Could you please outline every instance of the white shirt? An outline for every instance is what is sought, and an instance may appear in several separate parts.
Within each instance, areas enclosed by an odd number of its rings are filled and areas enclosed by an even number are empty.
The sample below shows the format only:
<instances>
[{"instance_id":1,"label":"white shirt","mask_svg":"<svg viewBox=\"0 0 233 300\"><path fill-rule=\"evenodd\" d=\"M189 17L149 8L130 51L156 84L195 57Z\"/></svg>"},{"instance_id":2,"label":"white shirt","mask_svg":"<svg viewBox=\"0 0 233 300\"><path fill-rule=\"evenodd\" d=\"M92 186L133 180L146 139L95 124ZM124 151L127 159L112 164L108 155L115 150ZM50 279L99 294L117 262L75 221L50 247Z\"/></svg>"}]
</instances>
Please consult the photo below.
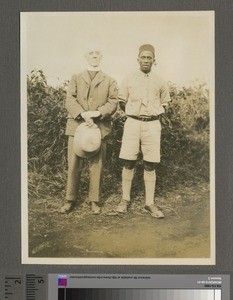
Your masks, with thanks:
<instances>
[{"instance_id":1,"label":"white shirt","mask_svg":"<svg viewBox=\"0 0 233 300\"><path fill-rule=\"evenodd\" d=\"M137 116L142 115L155 116L159 115L164 112L164 106L166 106L169 101L171 101L169 92L167 84L157 75L151 72L146 74L141 71L139 71L126 78L123 82L120 88L118 98L124 100L126 103L126 107L125 111L127 115L132 115Z\"/></svg>"}]
</instances>

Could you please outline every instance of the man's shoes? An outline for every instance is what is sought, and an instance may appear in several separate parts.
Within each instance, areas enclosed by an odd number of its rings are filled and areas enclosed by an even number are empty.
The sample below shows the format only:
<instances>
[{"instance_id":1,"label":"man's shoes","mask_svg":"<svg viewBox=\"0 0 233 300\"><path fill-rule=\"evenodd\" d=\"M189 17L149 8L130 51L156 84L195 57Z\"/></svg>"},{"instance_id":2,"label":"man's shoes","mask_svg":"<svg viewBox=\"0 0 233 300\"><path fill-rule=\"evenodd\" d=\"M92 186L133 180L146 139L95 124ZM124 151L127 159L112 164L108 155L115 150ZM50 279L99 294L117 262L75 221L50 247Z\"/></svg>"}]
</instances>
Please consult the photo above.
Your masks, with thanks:
<instances>
[{"instance_id":1,"label":"man's shoes","mask_svg":"<svg viewBox=\"0 0 233 300\"><path fill-rule=\"evenodd\" d=\"M117 207L116 211L120 213L127 213L129 202L130 201L122 200L121 201Z\"/></svg>"},{"instance_id":2,"label":"man's shoes","mask_svg":"<svg viewBox=\"0 0 233 300\"><path fill-rule=\"evenodd\" d=\"M101 209L96 202L92 201L91 205L91 209L93 214L97 215L101 213Z\"/></svg>"},{"instance_id":3,"label":"man's shoes","mask_svg":"<svg viewBox=\"0 0 233 300\"><path fill-rule=\"evenodd\" d=\"M61 213L63 214L71 212L75 207L76 205L76 201L67 201L67 203L61 207L60 212Z\"/></svg>"},{"instance_id":4,"label":"man's shoes","mask_svg":"<svg viewBox=\"0 0 233 300\"><path fill-rule=\"evenodd\" d=\"M154 204L153 204L149 206L146 206L144 207L146 211L147 210L150 213L152 217L160 219L160 218L164 218L164 215L160 209Z\"/></svg>"}]
</instances>

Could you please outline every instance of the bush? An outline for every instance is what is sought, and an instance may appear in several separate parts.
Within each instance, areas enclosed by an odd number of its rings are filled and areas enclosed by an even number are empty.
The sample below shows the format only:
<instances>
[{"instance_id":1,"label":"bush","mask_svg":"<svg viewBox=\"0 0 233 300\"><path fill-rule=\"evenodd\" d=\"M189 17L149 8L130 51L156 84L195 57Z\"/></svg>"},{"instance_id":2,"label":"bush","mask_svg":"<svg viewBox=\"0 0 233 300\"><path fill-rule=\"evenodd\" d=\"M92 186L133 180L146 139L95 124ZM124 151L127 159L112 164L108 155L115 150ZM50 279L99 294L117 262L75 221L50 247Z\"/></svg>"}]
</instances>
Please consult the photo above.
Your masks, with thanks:
<instances>
[{"instance_id":1,"label":"bush","mask_svg":"<svg viewBox=\"0 0 233 300\"><path fill-rule=\"evenodd\" d=\"M42 71L32 71L30 76L27 81L28 85L28 146L29 168L30 171L39 171L44 174L51 172L55 173L62 166L65 164L66 150L67 145L65 137L66 114L66 110L64 106L64 102L66 91L65 91L67 84L65 84L56 89L47 85L46 79Z\"/></svg>"},{"instance_id":2,"label":"bush","mask_svg":"<svg viewBox=\"0 0 233 300\"><path fill-rule=\"evenodd\" d=\"M203 83L196 87L187 87L178 88L174 85L170 84L170 93L172 101L168 107L166 114L161 121L163 126L162 135L162 160L158 167L159 176L158 184L159 188L164 186L171 187L182 181L198 182L201 180L209 181L209 92ZM51 194L64 193L65 187L67 163L66 157L67 147L67 139L65 135L66 117L67 113L64 104L66 94L67 82L55 89L47 84L46 78L42 70L33 70L27 79L28 97L28 159L29 181L29 194L39 196L43 191ZM118 157L120 149L125 117L119 108L113 117L113 133L108 137L107 160L103 185L116 184L120 183L121 169L121 165ZM137 170L139 183L142 181L142 162L139 161ZM87 184L84 178L84 189L87 189ZM87 173L87 163L84 168ZM35 188L40 185L40 190Z\"/></svg>"}]
</instances>

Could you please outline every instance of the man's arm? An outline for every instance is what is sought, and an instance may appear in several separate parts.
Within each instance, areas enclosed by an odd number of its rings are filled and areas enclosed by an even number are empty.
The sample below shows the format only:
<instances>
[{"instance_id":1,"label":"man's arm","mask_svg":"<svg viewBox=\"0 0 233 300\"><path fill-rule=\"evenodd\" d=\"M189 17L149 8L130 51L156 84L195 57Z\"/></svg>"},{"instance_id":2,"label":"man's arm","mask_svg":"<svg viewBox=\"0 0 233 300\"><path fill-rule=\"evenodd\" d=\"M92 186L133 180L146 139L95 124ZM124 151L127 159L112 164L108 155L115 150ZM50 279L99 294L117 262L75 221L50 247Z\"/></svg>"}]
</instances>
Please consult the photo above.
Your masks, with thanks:
<instances>
[{"instance_id":1,"label":"man's arm","mask_svg":"<svg viewBox=\"0 0 233 300\"><path fill-rule=\"evenodd\" d=\"M101 106L97 109L100 113L101 119L103 119L110 116L116 111L117 107L118 100L117 99L118 93L117 84L115 80L111 79L110 80L109 93L107 101L104 105Z\"/></svg>"},{"instance_id":2,"label":"man's arm","mask_svg":"<svg viewBox=\"0 0 233 300\"><path fill-rule=\"evenodd\" d=\"M168 85L164 82L163 82L160 89L160 97L162 106L165 108L171 100L170 96L169 89Z\"/></svg>"},{"instance_id":3,"label":"man's arm","mask_svg":"<svg viewBox=\"0 0 233 300\"><path fill-rule=\"evenodd\" d=\"M121 110L125 112L126 101L122 99L118 99L118 102Z\"/></svg>"},{"instance_id":4,"label":"man's arm","mask_svg":"<svg viewBox=\"0 0 233 300\"><path fill-rule=\"evenodd\" d=\"M127 101L129 94L128 96L127 80L125 79L122 83L119 91L118 100L119 105L122 111L123 110L125 113L125 108Z\"/></svg>"},{"instance_id":5,"label":"man's arm","mask_svg":"<svg viewBox=\"0 0 233 300\"><path fill-rule=\"evenodd\" d=\"M77 102L77 86L76 75L73 75L69 83L67 92L66 101L65 105L67 110L71 116L75 119L80 116L83 111L84 113L84 110L81 105Z\"/></svg>"},{"instance_id":6,"label":"man's arm","mask_svg":"<svg viewBox=\"0 0 233 300\"><path fill-rule=\"evenodd\" d=\"M170 121L166 116L166 111L168 104L171 100L169 90L169 88L167 84L163 82L163 83L160 89L160 93L161 103L164 109L164 114L163 112L160 116L160 122L164 125L169 125L170 127Z\"/></svg>"}]
</instances>

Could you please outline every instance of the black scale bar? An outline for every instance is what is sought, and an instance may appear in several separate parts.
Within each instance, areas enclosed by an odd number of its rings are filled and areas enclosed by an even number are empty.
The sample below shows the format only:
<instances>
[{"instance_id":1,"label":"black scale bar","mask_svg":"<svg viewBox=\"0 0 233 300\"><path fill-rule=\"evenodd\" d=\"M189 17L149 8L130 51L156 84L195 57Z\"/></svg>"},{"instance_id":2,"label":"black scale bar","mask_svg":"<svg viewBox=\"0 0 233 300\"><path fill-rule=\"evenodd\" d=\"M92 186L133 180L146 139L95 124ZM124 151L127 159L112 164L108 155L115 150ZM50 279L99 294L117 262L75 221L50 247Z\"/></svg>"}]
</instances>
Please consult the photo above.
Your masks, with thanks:
<instances>
[{"instance_id":1,"label":"black scale bar","mask_svg":"<svg viewBox=\"0 0 233 300\"><path fill-rule=\"evenodd\" d=\"M6 276L5 279L5 299L12 300L19 299L23 299L24 295L24 281L23 276L17 276L11 275L13 276Z\"/></svg>"},{"instance_id":2,"label":"black scale bar","mask_svg":"<svg viewBox=\"0 0 233 300\"><path fill-rule=\"evenodd\" d=\"M10 300L47 300L47 276L37 276L33 274L25 274L27 275L15 276L13 275L5 277L5 299Z\"/></svg>"}]
</instances>

